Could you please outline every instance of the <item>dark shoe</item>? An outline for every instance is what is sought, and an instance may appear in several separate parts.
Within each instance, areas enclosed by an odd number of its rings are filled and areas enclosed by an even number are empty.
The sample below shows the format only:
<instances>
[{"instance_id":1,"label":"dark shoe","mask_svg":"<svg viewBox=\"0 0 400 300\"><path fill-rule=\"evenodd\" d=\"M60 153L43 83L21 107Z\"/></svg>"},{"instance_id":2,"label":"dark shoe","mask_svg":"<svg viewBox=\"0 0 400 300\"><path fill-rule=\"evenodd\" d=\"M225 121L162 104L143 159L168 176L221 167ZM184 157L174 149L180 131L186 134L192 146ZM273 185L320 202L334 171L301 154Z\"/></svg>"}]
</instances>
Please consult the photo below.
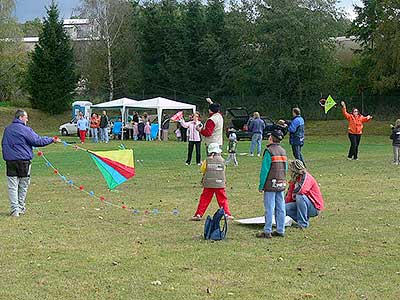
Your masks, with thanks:
<instances>
[{"instance_id":1,"label":"dark shoe","mask_svg":"<svg viewBox=\"0 0 400 300\"><path fill-rule=\"evenodd\" d=\"M293 223L291 226L291 227L296 228L300 230L304 230L306 228L304 227L303 227L296 223Z\"/></svg>"},{"instance_id":2,"label":"dark shoe","mask_svg":"<svg viewBox=\"0 0 400 300\"><path fill-rule=\"evenodd\" d=\"M271 233L261 232L260 232L256 234L256 237L259 238L272 238L272 237Z\"/></svg>"},{"instance_id":3,"label":"dark shoe","mask_svg":"<svg viewBox=\"0 0 400 300\"><path fill-rule=\"evenodd\" d=\"M278 233L277 231L273 231L271 235L275 237L284 237L284 234L282 233Z\"/></svg>"}]
</instances>

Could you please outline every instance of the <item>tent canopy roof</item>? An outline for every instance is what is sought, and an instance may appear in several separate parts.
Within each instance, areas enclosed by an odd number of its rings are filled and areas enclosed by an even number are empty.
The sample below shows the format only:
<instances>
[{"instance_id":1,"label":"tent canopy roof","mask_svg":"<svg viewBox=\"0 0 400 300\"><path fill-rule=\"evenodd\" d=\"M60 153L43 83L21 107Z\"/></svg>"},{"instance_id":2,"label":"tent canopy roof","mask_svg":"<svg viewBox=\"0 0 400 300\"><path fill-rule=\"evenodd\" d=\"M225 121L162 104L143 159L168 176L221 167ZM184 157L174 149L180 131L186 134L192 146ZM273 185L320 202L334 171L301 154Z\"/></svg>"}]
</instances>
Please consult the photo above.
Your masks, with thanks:
<instances>
[{"instance_id":1,"label":"tent canopy roof","mask_svg":"<svg viewBox=\"0 0 400 300\"><path fill-rule=\"evenodd\" d=\"M137 103L139 103L139 101L127 98L123 97L125 98L122 98L106 102L94 105L91 106L94 108L115 108L132 107L136 107Z\"/></svg>"},{"instance_id":2,"label":"tent canopy roof","mask_svg":"<svg viewBox=\"0 0 400 300\"><path fill-rule=\"evenodd\" d=\"M161 109L166 110L171 109L175 110L176 109L182 109L195 110L196 106L194 105L176 101L161 97L156 97L158 98L154 98L146 100L139 101L133 106L136 108L144 108Z\"/></svg>"}]
</instances>

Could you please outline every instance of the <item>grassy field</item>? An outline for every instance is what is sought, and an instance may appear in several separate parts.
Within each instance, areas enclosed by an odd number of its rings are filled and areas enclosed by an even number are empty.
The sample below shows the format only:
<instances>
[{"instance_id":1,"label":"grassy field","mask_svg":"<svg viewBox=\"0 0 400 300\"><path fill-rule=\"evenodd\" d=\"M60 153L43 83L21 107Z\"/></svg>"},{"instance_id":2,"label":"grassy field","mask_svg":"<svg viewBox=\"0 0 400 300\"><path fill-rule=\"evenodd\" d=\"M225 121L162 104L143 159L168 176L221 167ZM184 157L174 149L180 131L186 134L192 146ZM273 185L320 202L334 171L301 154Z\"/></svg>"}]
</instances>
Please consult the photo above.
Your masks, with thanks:
<instances>
[{"instance_id":1,"label":"grassy field","mask_svg":"<svg viewBox=\"0 0 400 300\"><path fill-rule=\"evenodd\" d=\"M227 241L212 242L202 240L203 222L191 222L187 219L194 213L201 190L198 166L184 166L186 144L174 142L125 142L126 147L134 147L136 158L144 161L136 166L137 175L114 192L108 192L102 177L87 153L59 145L51 145L43 149L46 156L66 176L89 191L93 190L118 205L127 204L129 210L108 206L81 192L66 186L45 164L42 158L36 156L33 161L32 180L27 200L27 214L19 219L7 217L9 209L5 176L0 176L0 288L0 299L291 299L400 299L399 214L396 209L400 203L399 168L391 164L392 150L387 135L371 135L375 132L385 131L387 124L371 123L367 125L367 133L362 137L359 161L346 161L348 142L345 136L345 122L311 123L304 153L310 171L320 183L327 207L320 217L312 219L310 228L304 231L289 228L284 239L260 240L253 236L262 228L230 224ZM239 156L239 168L227 167L228 191L231 210L236 218L259 216L263 215L262 195L257 192L259 170L261 159L256 157ZM109 144L84 145L93 150L116 149L121 142L114 141ZM56 132L50 127L36 122L39 132L48 134ZM248 152L249 142L239 141L239 152ZM142 211L155 209L161 212L157 215L145 215ZM212 214L217 207L215 199L207 212ZM0 160L0 174L5 172L4 162ZM176 217L171 213L175 207L180 211ZM137 216L132 213L133 208L141 211ZM150 284L158 279L162 285ZM289 150L286 139L282 145Z\"/></svg>"}]
</instances>

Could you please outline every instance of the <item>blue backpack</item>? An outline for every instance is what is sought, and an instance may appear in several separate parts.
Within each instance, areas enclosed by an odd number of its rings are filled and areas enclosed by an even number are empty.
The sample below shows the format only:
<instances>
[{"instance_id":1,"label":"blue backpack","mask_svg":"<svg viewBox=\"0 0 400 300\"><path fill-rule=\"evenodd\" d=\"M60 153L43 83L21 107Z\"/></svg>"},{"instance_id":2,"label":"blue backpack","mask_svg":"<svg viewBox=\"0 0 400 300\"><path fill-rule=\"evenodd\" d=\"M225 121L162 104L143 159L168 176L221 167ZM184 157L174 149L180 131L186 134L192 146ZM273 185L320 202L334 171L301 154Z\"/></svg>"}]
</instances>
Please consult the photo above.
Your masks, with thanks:
<instances>
[{"instance_id":1,"label":"blue backpack","mask_svg":"<svg viewBox=\"0 0 400 300\"><path fill-rule=\"evenodd\" d=\"M205 222L204 233L204 238L207 240L215 240L213 241L221 240L225 239L227 234L227 218L226 216L223 208L219 208L215 213L213 217L207 216L207 218ZM221 227L221 219L224 218L224 224L222 230Z\"/></svg>"}]
</instances>

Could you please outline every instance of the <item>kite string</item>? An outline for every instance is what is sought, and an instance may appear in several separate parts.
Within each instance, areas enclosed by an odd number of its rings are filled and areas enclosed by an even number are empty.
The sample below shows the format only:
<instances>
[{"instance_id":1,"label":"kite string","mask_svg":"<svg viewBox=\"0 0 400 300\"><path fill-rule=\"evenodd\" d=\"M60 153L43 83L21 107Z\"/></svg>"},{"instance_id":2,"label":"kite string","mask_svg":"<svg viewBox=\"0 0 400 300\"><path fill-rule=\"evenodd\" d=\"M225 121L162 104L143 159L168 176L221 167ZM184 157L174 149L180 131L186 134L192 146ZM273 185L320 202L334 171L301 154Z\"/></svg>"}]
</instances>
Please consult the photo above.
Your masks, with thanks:
<instances>
[{"instance_id":1,"label":"kite string","mask_svg":"<svg viewBox=\"0 0 400 300\"><path fill-rule=\"evenodd\" d=\"M120 206L110 202L104 199L104 197L100 197L96 195L92 192L89 192L85 190L80 186L75 185L72 180L67 180L66 176L65 176L59 172L43 153L44 152L39 151L38 154L41 157L45 160L47 166L52 168L55 174L59 176L62 180L67 182L70 186L87 194L92 197L96 198L102 202L103 202L111 206L112 206L120 208L122 207ZM122 208L127 208L124 204Z\"/></svg>"},{"instance_id":2,"label":"kite string","mask_svg":"<svg viewBox=\"0 0 400 300\"><path fill-rule=\"evenodd\" d=\"M83 189L83 187L75 185L72 180L67 180L66 176L60 173L58 170L49 160L43 153L42 151L38 151L38 156L42 157L45 161L47 166L52 168L54 173L55 174L59 176L63 181L67 183L72 187L82 192L84 192L90 196L96 198L102 202L110 206L116 207L118 208L127 209L127 206L125 205L120 206L108 201L102 196L98 196L93 193L95 192L89 192ZM175 216L179 215L179 211L176 207L172 210L172 214ZM155 207L152 211L153 214L157 214L162 213L156 208ZM132 209L133 214L138 214L141 212L137 209ZM147 215L151 213L148 209L144 210L144 214ZM78 147L79 148L86 151L86 149Z\"/></svg>"}]
</instances>

